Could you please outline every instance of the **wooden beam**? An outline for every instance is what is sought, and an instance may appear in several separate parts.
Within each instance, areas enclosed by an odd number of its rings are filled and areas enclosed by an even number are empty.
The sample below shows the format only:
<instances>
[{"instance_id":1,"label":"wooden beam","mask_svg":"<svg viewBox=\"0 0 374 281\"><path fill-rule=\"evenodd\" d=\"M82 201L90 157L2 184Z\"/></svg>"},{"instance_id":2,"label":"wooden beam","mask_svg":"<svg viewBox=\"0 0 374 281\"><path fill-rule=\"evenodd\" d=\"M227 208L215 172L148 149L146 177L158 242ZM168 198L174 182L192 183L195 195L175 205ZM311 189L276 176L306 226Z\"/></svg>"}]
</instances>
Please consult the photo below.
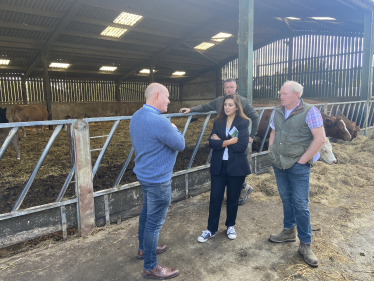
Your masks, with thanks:
<instances>
[{"instance_id":1,"label":"wooden beam","mask_svg":"<svg viewBox=\"0 0 374 281\"><path fill-rule=\"evenodd\" d=\"M16 5L14 5L0 4L0 10L9 11L34 15L46 17L57 18L63 18L64 16L64 14L62 13L52 12L45 10L29 8Z\"/></svg>"},{"instance_id":2,"label":"wooden beam","mask_svg":"<svg viewBox=\"0 0 374 281\"><path fill-rule=\"evenodd\" d=\"M28 104L27 92L26 85L26 80L23 76L21 79L21 86L22 92L23 104L26 104L24 105Z\"/></svg>"},{"instance_id":3,"label":"wooden beam","mask_svg":"<svg viewBox=\"0 0 374 281\"><path fill-rule=\"evenodd\" d=\"M48 33L53 31L54 29L49 27L39 26L35 25L23 24L11 22L0 21L0 27L11 28L12 28L35 31L46 32Z\"/></svg>"},{"instance_id":4,"label":"wooden beam","mask_svg":"<svg viewBox=\"0 0 374 281\"><path fill-rule=\"evenodd\" d=\"M159 52L150 59L151 61L155 62L162 57L171 50L177 47L185 42L189 39L197 34L203 30L209 27L218 23L220 21L212 20L214 21L210 21L206 22L191 32L175 42L166 48ZM137 67L132 70L125 75L120 78L122 80L126 78L132 74L133 73L147 65L147 61L141 64Z\"/></svg>"},{"instance_id":5,"label":"wooden beam","mask_svg":"<svg viewBox=\"0 0 374 281\"><path fill-rule=\"evenodd\" d=\"M134 31L136 32L148 34L160 36L174 38L180 38L179 34L161 31L153 30L148 29L136 26L131 26L113 23L114 22L105 21L94 19L87 18L83 17L73 16L71 18L72 21L80 22L97 25L101 25L104 27L110 26L113 27L128 29L130 31Z\"/></svg>"},{"instance_id":6,"label":"wooden beam","mask_svg":"<svg viewBox=\"0 0 374 281\"><path fill-rule=\"evenodd\" d=\"M81 5L82 0L76 0L74 1L69 9L56 27L54 31L50 35L47 41L43 46L43 50L48 51L53 43L54 43L54 41L60 33L59 32L63 30L66 27L70 20L70 17L78 12L79 8L82 4ZM41 49L39 53L26 72L25 75L26 79L29 76L32 70L35 66L40 60L42 55L42 51Z\"/></svg>"},{"instance_id":7,"label":"wooden beam","mask_svg":"<svg viewBox=\"0 0 374 281\"><path fill-rule=\"evenodd\" d=\"M180 18L176 18L171 15L165 15L157 14L151 11L149 12L131 7L126 7L117 5L113 5L108 3L104 3L97 1L96 1L91 0L82 2L86 5L101 8L103 9L116 11L119 15L122 11L123 12L131 13L141 15L147 18L179 25L191 27L195 27L197 26L196 22L188 21L190 20L185 20Z\"/></svg>"},{"instance_id":8,"label":"wooden beam","mask_svg":"<svg viewBox=\"0 0 374 281\"><path fill-rule=\"evenodd\" d=\"M222 61L216 66L211 66L203 69L194 75L189 77L185 79L182 79L181 83L185 84L209 72L213 71L218 68L222 68L224 65L233 60L238 58L238 55L234 55L234 56L228 58Z\"/></svg>"},{"instance_id":9,"label":"wooden beam","mask_svg":"<svg viewBox=\"0 0 374 281\"><path fill-rule=\"evenodd\" d=\"M47 52L43 52L41 59L43 63L44 76L43 79L43 85L46 103L47 107L47 111L50 113L49 116L49 120L52 120L51 97L51 91L49 75L48 70L48 54Z\"/></svg>"},{"instance_id":10,"label":"wooden beam","mask_svg":"<svg viewBox=\"0 0 374 281\"><path fill-rule=\"evenodd\" d=\"M222 94L222 69L223 68L219 67L217 68L216 69L215 75L216 85L216 97L220 97Z\"/></svg>"},{"instance_id":11,"label":"wooden beam","mask_svg":"<svg viewBox=\"0 0 374 281\"><path fill-rule=\"evenodd\" d=\"M149 41L144 41L131 39L127 39L126 36L125 36L121 38L117 38L106 36L105 36L98 34L82 32L68 30L64 30L59 33L61 34L82 37L97 39L103 40L112 41L129 44L133 44L137 45L153 47L160 48L165 48L167 45L160 43Z\"/></svg>"}]
</instances>

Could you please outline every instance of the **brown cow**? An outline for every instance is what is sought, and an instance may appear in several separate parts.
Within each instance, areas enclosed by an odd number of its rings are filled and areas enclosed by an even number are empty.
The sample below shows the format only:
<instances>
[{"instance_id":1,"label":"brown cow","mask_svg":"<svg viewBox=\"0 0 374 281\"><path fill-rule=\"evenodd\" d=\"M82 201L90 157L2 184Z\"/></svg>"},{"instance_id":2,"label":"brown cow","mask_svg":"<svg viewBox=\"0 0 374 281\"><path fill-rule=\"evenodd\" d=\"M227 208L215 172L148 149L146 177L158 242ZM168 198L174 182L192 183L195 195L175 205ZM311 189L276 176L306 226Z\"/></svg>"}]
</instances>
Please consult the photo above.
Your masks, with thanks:
<instances>
[{"instance_id":1,"label":"brown cow","mask_svg":"<svg viewBox=\"0 0 374 281\"><path fill-rule=\"evenodd\" d=\"M47 110L41 105L17 105L12 108L11 113L12 118L13 122L24 122L37 121L41 121L48 120L48 116L49 114ZM22 126L22 129L24 137L26 137L26 132ZM37 134L39 131L39 126L36 126ZM41 126L41 130L43 133L43 126Z\"/></svg>"},{"instance_id":2,"label":"brown cow","mask_svg":"<svg viewBox=\"0 0 374 281\"><path fill-rule=\"evenodd\" d=\"M358 132L360 132L360 127L356 125L356 123L352 121L351 121L345 116L343 114L339 108L337 114L335 109L334 108L331 114L331 115L335 116L335 113L337 118L341 118L345 124L346 126L346 127L351 135L351 137L350 141L357 137Z\"/></svg>"},{"instance_id":3,"label":"brown cow","mask_svg":"<svg viewBox=\"0 0 374 281\"><path fill-rule=\"evenodd\" d=\"M20 153L19 136L18 131L14 136L11 142L16 152L16 156L19 161L20 158ZM11 129L12 128L0 128L0 147L1 147L7 137L8 136ZM4 109L0 107L0 123L7 123L9 122L7 118L6 117L6 109L8 108L4 108Z\"/></svg>"},{"instance_id":4,"label":"brown cow","mask_svg":"<svg viewBox=\"0 0 374 281\"><path fill-rule=\"evenodd\" d=\"M323 113L322 112L322 116L326 134L327 137L332 137L337 139L341 139L346 141L351 139L351 136L344 122L340 116L336 118L333 116L329 116ZM273 109L266 109L264 112L260 121L258 131L256 136L263 138L265 135L266 131ZM267 138L270 136L271 128L269 127Z\"/></svg>"}]
</instances>

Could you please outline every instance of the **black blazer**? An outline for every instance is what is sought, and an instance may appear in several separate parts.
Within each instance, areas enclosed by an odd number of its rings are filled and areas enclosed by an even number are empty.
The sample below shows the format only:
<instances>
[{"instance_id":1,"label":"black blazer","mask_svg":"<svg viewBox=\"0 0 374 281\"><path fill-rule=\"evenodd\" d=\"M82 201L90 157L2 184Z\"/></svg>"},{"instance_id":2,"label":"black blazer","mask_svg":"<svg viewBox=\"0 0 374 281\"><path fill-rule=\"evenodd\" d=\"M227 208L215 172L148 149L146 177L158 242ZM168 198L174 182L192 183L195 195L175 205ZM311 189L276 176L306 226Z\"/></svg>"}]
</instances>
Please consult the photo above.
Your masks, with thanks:
<instances>
[{"instance_id":1,"label":"black blazer","mask_svg":"<svg viewBox=\"0 0 374 281\"><path fill-rule=\"evenodd\" d=\"M248 128L250 120L246 119L242 119L236 116L233 121L230 130L234 125L239 132L238 139L238 143L228 146L228 160L227 171L228 175L233 176L246 176L251 173L247 157L247 151L249 139L249 132ZM220 174L222 163L222 159L225 149L222 145L224 140L226 140L226 123L227 119L224 119L221 125L218 121L214 122L213 129L209 138L209 145L213 150L210 169L211 174L218 175ZM211 135L215 134L222 140L215 140L211 139Z\"/></svg>"}]
</instances>

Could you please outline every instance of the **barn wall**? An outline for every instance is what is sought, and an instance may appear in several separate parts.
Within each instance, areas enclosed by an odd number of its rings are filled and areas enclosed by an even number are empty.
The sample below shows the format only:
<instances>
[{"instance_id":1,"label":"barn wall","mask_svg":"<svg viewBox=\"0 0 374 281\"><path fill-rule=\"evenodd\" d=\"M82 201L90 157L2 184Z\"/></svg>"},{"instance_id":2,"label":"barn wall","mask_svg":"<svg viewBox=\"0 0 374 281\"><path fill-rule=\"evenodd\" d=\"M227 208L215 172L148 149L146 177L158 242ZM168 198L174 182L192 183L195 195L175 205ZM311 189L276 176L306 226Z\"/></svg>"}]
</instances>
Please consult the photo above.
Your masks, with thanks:
<instances>
[{"instance_id":1,"label":"barn wall","mask_svg":"<svg viewBox=\"0 0 374 281\"><path fill-rule=\"evenodd\" d=\"M190 101L209 100L213 100L216 96L216 82L215 73L212 71L189 82L183 85L181 89L181 97L182 101Z\"/></svg>"},{"instance_id":2,"label":"barn wall","mask_svg":"<svg viewBox=\"0 0 374 281\"><path fill-rule=\"evenodd\" d=\"M96 117L119 116L130 116L144 104L144 102L104 102L100 103L97 102L93 103L52 103L52 110L53 120L57 120L64 119L64 117L68 115L73 118ZM174 113L178 112L181 107L181 101L171 101L168 108L168 113ZM11 115L11 109L16 105L11 105L7 104L1 105L0 103L0 107L7 107L7 117L10 122L12 120Z\"/></svg>"}]
</instances>

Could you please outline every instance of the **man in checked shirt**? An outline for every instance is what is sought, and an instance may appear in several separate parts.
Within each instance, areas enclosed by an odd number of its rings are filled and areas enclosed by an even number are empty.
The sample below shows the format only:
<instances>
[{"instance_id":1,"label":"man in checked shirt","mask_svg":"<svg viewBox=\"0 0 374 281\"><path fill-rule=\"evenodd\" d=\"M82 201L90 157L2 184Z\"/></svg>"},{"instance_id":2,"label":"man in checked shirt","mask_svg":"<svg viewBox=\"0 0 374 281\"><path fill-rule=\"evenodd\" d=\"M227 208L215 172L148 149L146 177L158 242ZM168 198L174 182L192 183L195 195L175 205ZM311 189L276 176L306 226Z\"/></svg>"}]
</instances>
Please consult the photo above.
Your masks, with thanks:
<instances>
[{"instance_id":1,"label":"man in checked shirt","mask_svg":"<svg viewBox=\"0 0 374 281\"><path fill-rule=\"evenodd\" d=\"M288 81L283 84L280 90L281 105L275 108L272 114L270 125L272 129L269 141L269 156L272 162L279 193L282 200L284 217L283 224L283 230L278 234L271 234L269 240L272 242L279 243L296 241L296 227L300 243L298 252L303 256L305 262L313 267L318 267L318 260L310 247L312 230L311 231L310 214L308 209L309 195L309 189L310 167L314 161L318 160L319 156L319 151L325 141L325 133L321 114L317 108L304 102L301 98L303 91L303 86L294 81Z\"/></svg>"}]
</instances>

